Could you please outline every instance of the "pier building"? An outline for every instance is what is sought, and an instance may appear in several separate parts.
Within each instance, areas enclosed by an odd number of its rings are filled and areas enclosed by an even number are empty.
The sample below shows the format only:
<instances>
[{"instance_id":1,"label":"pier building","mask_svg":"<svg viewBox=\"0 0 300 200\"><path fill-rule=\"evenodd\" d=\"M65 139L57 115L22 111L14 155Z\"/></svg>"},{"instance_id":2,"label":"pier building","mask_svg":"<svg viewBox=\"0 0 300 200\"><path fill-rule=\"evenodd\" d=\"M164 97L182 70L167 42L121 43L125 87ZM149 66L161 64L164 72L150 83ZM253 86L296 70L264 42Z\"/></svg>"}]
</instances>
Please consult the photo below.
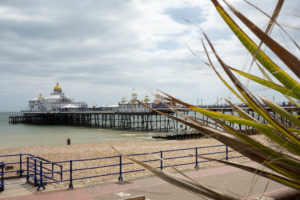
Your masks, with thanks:
<instances>
[{"instance_id":1,"label":"pier building","mask_svg":"<svg viewBox=\"0 0 300 200\"><path fill-rule=\"evenodd\" d=\"M58 82L57 83L55 87L54 86L53 93L52 93L48 96L43 97L40 93L39 97L29 100L29 107L28 111L31 112L43 112L62 111L68 111L77 110L79 109L84 110L88 108L88 107L87 103L83 102L74 102L73 99L67 97L62 91L62 89Z\"/></svg>"},{"instance_id":2,"label":"pier building","mask_svg":"<svg viewBox=\"0 0 300 200\"><path fill-rule=\"evenodd\" d=\"M131 100L127 102L125 97L123 97L121 102L119 104L119 110L117 110L121 113L142 113L153 112L139 103L138 102L138 97L137 93L133 92L131 96ZM146 95L143 101L146 104L150 107L152 107L153 102L150 102L149 96Z\"/></svg>"},{"instance_id":3,"label":"pier building","mask_svg":"<svg viewBox=\"0 0 300 200\"><path fill-rule=\"evenodd\" d=\"M148 108L144 106L137 101L138 99L138 97L137 93L133 92L131 96L131 100L127 102L125 97L123 97L121 102L119 104L118 112L123 113L149 113L153 112ZM147 94L142 101L141 99L142 102L148 106L159 110L160 109L168 109L168 105L172 105L173 107L177 107L173 103L162 100L160 98L158 94L157 95L156 93L155 98L152 102Z\"/></svg>"}]
</instances>

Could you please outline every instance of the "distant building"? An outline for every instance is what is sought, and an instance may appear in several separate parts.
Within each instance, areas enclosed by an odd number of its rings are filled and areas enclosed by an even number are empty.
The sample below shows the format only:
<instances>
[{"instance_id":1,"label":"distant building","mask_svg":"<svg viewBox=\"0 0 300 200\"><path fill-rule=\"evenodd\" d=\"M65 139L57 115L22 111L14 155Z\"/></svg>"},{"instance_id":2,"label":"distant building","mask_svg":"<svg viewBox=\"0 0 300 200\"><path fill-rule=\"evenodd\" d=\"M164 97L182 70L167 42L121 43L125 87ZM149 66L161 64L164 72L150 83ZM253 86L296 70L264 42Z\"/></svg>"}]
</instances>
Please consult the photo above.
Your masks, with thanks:
<instances>
[{"instance_id":1,"label":"distant building","mask_svg":"<svg viewBox=\"0 0 300 200\"><path fill-rule=\"evenodd\" d=\"M144 112L151 112L151 110L150 110L142 105L143 104L138 103L137 98L137 93L133 92L131 96L131 100L127 102L125 97L123 97L121 102L119 104L119 112L124 113L128 113L135 112L133 113ZM149 98L146 94L144 101L144 103L151 107L152 107L152 103L151 103Z\"/></svg>"},{"instance_id":2,"label":"distant building","mask_svg":"<svg viewBox=\"0 0 300 200\"><path fill-rule=\"evenodd\" d=\"M59 111L69 111L84 110L88 108L88 105L84 102L75 102L70 98L66 97L61 88L59 84L58 82L54 88L53 93L50 94L50 96L43 97L41 93L39 97L29 100L29 111L34 112L40 112Z\"/></svg>"},{"instance_id":3,"label":"distant building","mask_svg":"<svg viewBox=\"0 0 300 200\"><path fill-rule=\"evenodd\" d=\"M124 113L135 113L144 112L142 113L149 112L153 112L153 111L139 103L137 100L138 98L137 93L133 92L131 96L131 100L127 102L125 97L123 97L121 102L119 104L119 112ZM167 101L161 100L160 96L157 93L152 103L147 94L144 99L145 100L139 100L141 101L148 106L152 108L159 109L164 109L168 108L168 104L173 106L176 105Z\"/></svg>"}]
</instances>

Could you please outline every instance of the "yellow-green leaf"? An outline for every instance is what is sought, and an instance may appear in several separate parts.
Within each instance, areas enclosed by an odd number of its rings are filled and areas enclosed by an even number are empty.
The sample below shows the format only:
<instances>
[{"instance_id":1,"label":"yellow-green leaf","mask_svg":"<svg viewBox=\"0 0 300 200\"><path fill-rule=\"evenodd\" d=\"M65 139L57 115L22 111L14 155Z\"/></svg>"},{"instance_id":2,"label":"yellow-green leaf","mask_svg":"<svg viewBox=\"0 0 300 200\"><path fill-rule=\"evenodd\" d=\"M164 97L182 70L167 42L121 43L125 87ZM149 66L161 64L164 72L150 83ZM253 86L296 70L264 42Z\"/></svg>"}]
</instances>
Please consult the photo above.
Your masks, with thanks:
<instances>
[{"instance_id":1,"label":"yellow-green leaf","mask_svg":"<svg viewBox=\"0 0 300 200\"><path fill-rule=\"evenodd\" d=\"M283 70L274 63L262 50L258 50L256 58L273 76L285 86L289 89L293 89L299 93L300 93L300 86L298 82L296 81ZM256 44L250 39L232 19L222 7L218 2L217 0L212 0L212 1L216 8L218 12L231 29L241 42L248 50L254 56L258 48Z\"/></svg>"},{"instance_id":2,"label":"yellow-green leaf","mask_svg":"<svg viewBox=\"0 0 300 200\"><path fill-rule=\"evenodd\" d=\"M234 68L230 67L231 70L245 77L262 85L268 87L277 91L285 95L288 95L294 98L298 98L300 97L300 93L297 93L297 91L294 91L287 88L279 85L273 82L268 81L258 77L241 71Z\"/></svg>"}]
</instances>

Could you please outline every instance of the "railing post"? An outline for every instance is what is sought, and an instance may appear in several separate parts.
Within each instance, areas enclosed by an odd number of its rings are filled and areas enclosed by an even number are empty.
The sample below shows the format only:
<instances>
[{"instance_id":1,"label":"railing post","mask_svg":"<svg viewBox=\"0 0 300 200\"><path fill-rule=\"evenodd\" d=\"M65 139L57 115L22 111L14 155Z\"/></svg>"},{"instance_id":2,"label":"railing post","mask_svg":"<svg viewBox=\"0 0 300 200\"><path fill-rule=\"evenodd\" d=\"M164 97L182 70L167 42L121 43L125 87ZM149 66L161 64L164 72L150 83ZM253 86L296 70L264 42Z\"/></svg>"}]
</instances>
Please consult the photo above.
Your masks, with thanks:
<instances>
[{"instance_id":1,"label":"railing post","mask_svg":"<svg viewBox=\"0 0 300 200\"><path fill-rule=\"evenodd\" d=\"M160 169L163 170L163 151L160 151Z\"/></svg>"},{"instance_id":2,"label":"railing post","mask_svg":"<svg viewBox=\"0 0 300 200\"><path fill-rule=\"evenodd\" d=\"M72 160L70 160L70 180L69 189L73 189L73 184L72 171L73 171L72 168Z\"/></svg>"},{"instance_id":3,"label":"railing post","mask_svg":"<svg viewBox=\"0 0 300 200\"><path fill-rule=\"evenodd\" d=\"M121 181L123 181L122 172L122 157L120 154L119 159L119 176L118 180Z\"/></svg>"},{"instance_id":4,"label":"railing post","mask_svg":"<svg viewBox=\"0 0 300 200\"><path fill-rule=\"evenodd\" d=\"M63 179L63 175L62 166L60 166L60 177L62 181Z\"/></svg>"},{"instance_id":5,"label":"railing post","mask_svg":"<svg viewBox=\"0 0 300 200\"><path fill-rule=\"evenodd\" d=\"M37 186L37 161L38 160L34 159L34 186Z\"/></svg>"},{"instance_id":6,"label":"railing post","mask_svg":"<svg viewBox=\"0 0 300 200\"><path fill-rule=\"evenodd\" d=\"M40 162L40 182L37 190L38 190L42 187L44 190L45 188L45 187L43 183L43 174L42 169L43 171L43 165L41 160Z\"/></svg>"},{"instance_id":7,"label":"railing post","mask_svg":"<svg viewBox=\"0 0 300 200\"><path fill-rule=\"evenodd\" d=\"M3 192L5 188L4 185L4 171L5 165L2 161L0 164L1 168L1 178L0 189L0 193L2 190Z\"/></svg>"},{"instance_id":8,"label":"railing post","mask_svg":"<svg viewBox=\"0 0 300 200\"><path fill-rule=\"evenodd\" d=\"M20 154L20 158L19 161L20 159L19 168L19 177L22 177L23 173L22 164L22 154Z\"/></svg>"},{"instance_id":9,"label":"railing post","mask_svg":"<svg viewBox=\"0 0 300 200\"><path fill-rule=\"evenodd\" d=\"M228 146L226 144L226 161L228 161Z\"/></svg>"},{"instance_id":10,"label":"railing post","mask_svg":"<svg viewBox=\"0 0 300 200\"><path fill-rule=\"evenodd\" d=\"M27 163L26 176L26 181L28 184L30 176L29 173L29 157L27 157Z\"/></svg>"},{"instance_id":11,"label":"railing post","mask_svg":"<svg viewBox=\"0 0 300 200\"><path fill-rule=\"evenodd\" d=\"M198 162L198 149L199 148L195 147L195 167L194 167L197 171L199 169Z\"/></svg>"},{"instance_id":12,"label":"railing post","mask_svg":"<svg viewBox=\"0 0 300 200\"><path fill-rule=\"evenodd\" d=\"M54 176L54 163L52 163L52 179Z\"/></svg>"}]
</instances>

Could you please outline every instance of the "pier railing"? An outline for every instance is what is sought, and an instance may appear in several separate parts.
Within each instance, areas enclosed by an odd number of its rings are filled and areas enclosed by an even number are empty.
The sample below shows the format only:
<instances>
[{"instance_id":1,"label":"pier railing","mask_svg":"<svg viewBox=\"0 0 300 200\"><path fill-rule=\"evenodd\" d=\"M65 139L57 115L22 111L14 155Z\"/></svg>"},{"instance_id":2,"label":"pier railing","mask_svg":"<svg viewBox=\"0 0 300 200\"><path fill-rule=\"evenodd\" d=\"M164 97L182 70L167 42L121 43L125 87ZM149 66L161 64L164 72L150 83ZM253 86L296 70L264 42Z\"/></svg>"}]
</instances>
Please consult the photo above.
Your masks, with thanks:
<instances>
[{"instance_id":1,"label":"pier railing","mask_svg":"<svg viewBox=\"0 0 300 200\"><path fill-rule=\"evenodd\" d=\"M4 178L9 176L9 174L17 173L18 177L26 176L27 182L37 186L37 189L44 188L45 190L45 185L53 183L68 182L69 188L73 189L73 182L88 179L110 176L119 180L119 181L123 181L125 175L133 173L141 173L146 170L138 166L121 155L108 156L104 157L70 160L52 162L43 158L29 154L15 154L11 155L0 155L1 180L0 189L4 187ZM205 166L203 164L211 161L200 159L197 155L213 157L217 155L218 159L226 160L243 157L242 155L224 145L214 145L212 146L207 146L188 148L165 150L146 153L128 154L127 157L132 157L160 170L164 170L172 166L180 167L183 166L192 166L183 169L198 169ZM17 158L12 162L3 162L5 157L10 159ZM15 166L15 168L6 168L9 166Z\"/></svg>"}]
</instances>

